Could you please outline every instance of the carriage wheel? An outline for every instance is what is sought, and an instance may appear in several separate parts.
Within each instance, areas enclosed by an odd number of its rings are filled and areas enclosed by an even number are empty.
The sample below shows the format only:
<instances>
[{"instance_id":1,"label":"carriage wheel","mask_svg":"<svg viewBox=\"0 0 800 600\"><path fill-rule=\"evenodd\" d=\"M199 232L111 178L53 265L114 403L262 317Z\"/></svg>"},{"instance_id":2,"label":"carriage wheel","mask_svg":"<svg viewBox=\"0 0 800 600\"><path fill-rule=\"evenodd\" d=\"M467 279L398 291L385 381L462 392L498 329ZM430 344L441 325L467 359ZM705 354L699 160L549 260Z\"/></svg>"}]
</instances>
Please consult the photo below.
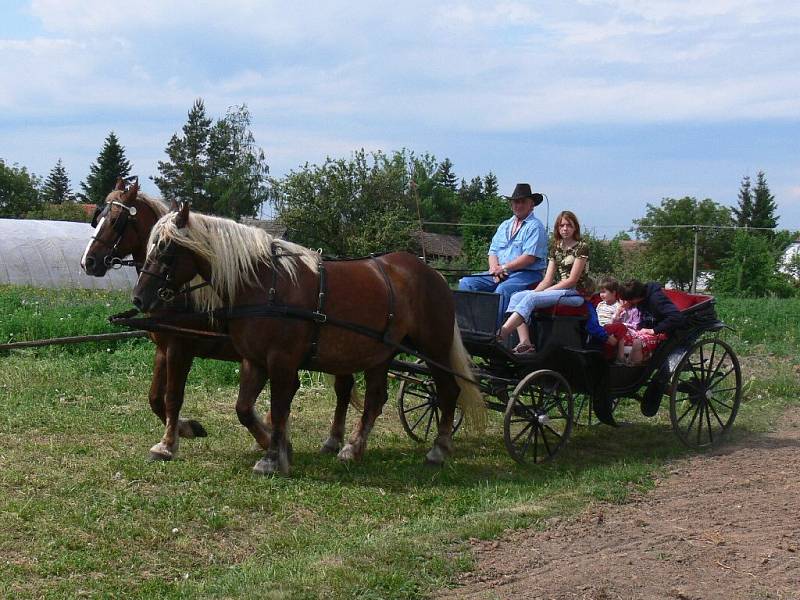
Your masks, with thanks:
<instances>
[{"instance_id":1,"label":"carriage wheel","mask_svg":"<svg viewBox=\"0 0 800 600\"><path fill-rule=\"evenodd\" d=\"M670 417L675 433L684 444L692 448L708 448L717 444L727 434L735 419L741 402L742 380L739 362L732 348L726 343L717 339L698 340L678 365L672 379L670 390Z\"/></svg>"},{"instance_id":2,"label":"carriage wheel","mask_svg":"<svg viewBox=\"0 0 800 600\"><path fill-rule=\"evenodd\" d=\"M570 387L565 378L556 372L547 370L539 370L529 374L519 382L507 404L504 420L504 439L507 450L513 459L521 464L533 464L548 461L554 457L566 443L572 430L574 414L574 402Z\"/></svg>"},{"instance_id":3,"label":"carriage wheel","mask_svg":"<svg viewBox=\"0 0 800 600\"><path fill-rule=\"evenodd\" d=\"M432 378L406 373L400 385L397 397L398 410L401 423L407 434L415 441L420 443L427 442L431 434L435 437L438 433L438 426L441 415L439 401L434 382ZM458 431L463 419L463 415L460 409L456 406L453 425L453 436Z\"/></svg>"}]
</instances>

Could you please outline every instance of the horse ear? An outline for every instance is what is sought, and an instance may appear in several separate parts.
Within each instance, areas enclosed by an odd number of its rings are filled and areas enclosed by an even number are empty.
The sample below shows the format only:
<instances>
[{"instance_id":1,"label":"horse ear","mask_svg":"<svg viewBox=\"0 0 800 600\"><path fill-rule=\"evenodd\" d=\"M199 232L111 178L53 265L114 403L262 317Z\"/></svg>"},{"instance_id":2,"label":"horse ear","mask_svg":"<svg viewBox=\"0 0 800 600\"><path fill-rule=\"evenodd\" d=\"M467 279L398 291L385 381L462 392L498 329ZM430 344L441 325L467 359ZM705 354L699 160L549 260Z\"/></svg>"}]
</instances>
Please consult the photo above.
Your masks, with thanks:
<instances>
[{"instance_id":1,"label":"horse ear","mask_svg":"<svg viewBox=\"0 0 800 600\"><path fill-rule=\"evenodd\" d=\"M116 183L114 190L115 191L124 191L125 187L125 183L123 179L124 178L118 177Z\"/></svg>"},{"instance_id":2,"label":"horse ear","mask_svg":"<svg viewBox=\"0 0 800 600\"><path fill-rule=\"evenodd\" d=\"M177 212L180 208L180 207L178 203L174 198L170 198L170 212Z\"/></svg>"},{"instance_id":3,"label":"horse ear","mask_svg":"<svg viewBox=\"0 0 800 600\"><path fill-rule=\"evenodd\" d=\"M123 200L125 202L131 202L136 199L139 189L138 179L136 179L131 187L125 192Z\"/></svg>"},{"instance_id":4,"label":"horse ear","mask_svg":"<svg viewBox=\"0 0 800 600\"><path fill-rule=\"evenodd\" d=\"M186 227L188 223L189 217L190 208L188 202L181 202L179 211L175 219L175 224L177 228L181 229Z\"/></svg>"}]
</instances>

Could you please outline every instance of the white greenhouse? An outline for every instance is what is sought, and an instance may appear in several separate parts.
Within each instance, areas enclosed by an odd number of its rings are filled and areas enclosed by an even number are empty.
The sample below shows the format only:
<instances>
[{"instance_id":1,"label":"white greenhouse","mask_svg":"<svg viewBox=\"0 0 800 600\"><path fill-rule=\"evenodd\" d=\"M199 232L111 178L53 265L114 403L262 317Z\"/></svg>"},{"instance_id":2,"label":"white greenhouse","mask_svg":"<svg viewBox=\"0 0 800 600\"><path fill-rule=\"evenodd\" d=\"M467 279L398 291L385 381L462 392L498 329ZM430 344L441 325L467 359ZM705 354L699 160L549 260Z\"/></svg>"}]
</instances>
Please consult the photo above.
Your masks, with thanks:
<instances>
[{"instance_id":1,"label":"white greenhouse","mask_svg":"<svg viewBox=\"0 0 800 600\"><path fill-rule=\"evenodd\" d=\"M93 232L92 227L87 223L35 220L0 219L0 284L29 285L39 287L56 288L67 287L74 288L131 290L136 281L136 270L130 266L110 271L103 277L91 277L85 274L80 266L80 260Z\"/></svg>"}]
</instances>

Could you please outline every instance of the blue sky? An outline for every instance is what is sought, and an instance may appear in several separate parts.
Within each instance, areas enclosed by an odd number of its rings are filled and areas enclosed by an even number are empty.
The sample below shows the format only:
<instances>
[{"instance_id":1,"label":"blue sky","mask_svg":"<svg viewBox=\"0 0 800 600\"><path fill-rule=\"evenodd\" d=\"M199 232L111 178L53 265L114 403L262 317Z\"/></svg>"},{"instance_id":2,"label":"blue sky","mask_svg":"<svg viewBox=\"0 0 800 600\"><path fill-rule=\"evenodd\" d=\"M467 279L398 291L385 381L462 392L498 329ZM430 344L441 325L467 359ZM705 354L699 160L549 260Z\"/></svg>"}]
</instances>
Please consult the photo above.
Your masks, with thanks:
<instances>
[{"instance_id":1,"label":"blue sky","mask_svg":"<svg viewBox=\"0 0 800 600\"><path fill-rule=\"evenodd\" d=\"M61 157L77 189L111 129L115 131L142 181L154 174L170 135L180 129L195 98L203 98L210 116L221 117L229 106L246 103L251 111L256 142L264 149L273 175L279 176L304 163L349 155L355 148L390 151L405 148L451 159L460 178L496 172L503 192L510 193L516 181L527 181L550 197L550 215L568 207L599 235L613 235L664 197L696 196L734 205L742 176L763 170L779 205L780 226L800 230L800 2L771 0L591 0L530 2L510 1L371 1L325 2L144 0L139 2L108 0L3 0L0 12L0 158L45 176ZM149 181L145 191L158 192Z\"/></svg>"}]
</instances>

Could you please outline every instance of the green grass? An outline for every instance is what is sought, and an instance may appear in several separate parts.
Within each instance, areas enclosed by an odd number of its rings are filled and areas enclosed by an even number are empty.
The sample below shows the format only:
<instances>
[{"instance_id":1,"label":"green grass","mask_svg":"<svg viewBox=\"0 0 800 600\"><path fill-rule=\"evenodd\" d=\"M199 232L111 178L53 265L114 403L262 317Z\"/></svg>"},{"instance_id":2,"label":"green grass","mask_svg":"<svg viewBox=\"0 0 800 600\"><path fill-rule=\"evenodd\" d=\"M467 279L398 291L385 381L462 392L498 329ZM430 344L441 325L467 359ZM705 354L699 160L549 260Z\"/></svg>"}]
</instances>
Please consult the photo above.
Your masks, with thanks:
<instances>
[{"instance_id":1,"label":"green grass","mask_svg":"<svg viewBox=\"0 0 800 600\"><path fill-rule=\"evenodd\" d=\"M183 415L199 419L209 430L209 438L183 441L178 458L171 463L148 463L147 451L162 435L161 423L150 412L146 400L153 351L146 339L121 342L6 352L0 370L0 555L0 586L10 598L123 598L416 598L442 587L471 565L468 538L493 538L509 528L541 525L550 516L572 514L594 501L624 502L632 492L651 488L654 475L668 459L687 455L670 431L665 410L656 419L641 418L632 402L621 409L632 425L615 430L605 427L580 428L555 463L533 469L519 468L505 452L499 415L493 415L488 433L481 438L457 436L455 456L440 470L422 466L425 450L404 436L391 399L371 436L363 462L349 466L316 452L328 429L334 405L317 377L306 374L293 407L294 464L291 477L255 478L250 469L259 456L234 414L237 364L198 360L189 381ZM792 360L764 353L797 338L797 304L775 302L768 311L725 299L719 309L726 320L760 319L752 329L739 326L737 335L730 338L741 353L748 389L734 436L763 431L800 389ZM129 308L124 296L100 292L51 292L21 288L0 288L0 336L6 341L114 330L104 322L108 314Z\"/></svg>"}]
</instances>

